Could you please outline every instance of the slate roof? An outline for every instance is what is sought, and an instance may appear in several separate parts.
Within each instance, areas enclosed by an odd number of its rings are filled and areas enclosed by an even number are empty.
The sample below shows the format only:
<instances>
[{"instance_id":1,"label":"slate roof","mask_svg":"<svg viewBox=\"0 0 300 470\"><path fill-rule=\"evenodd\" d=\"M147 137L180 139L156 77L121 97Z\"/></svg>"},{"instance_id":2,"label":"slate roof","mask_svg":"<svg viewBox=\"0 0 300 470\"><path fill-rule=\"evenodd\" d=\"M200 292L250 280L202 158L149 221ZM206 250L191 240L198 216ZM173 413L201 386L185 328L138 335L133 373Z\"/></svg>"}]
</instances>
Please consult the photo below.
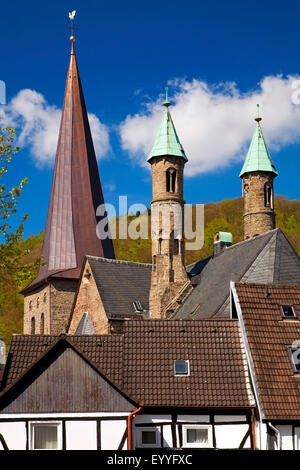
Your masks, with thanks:
<instances>
[{"instance_id":1,"label":"slate roof","mask_svg":"<svg viewBox=\"0 0 300 470\"><path fill-rule=\"evenodd\" d=\"M245 281L249 282L270 283L300 284L300 259L280 229L275 229L264 234L233 245L225 249L219 254L188 266L187 271L193 285L194 289L179 309L174 317L176 319L197 319L211 317L229 317L230 311L229 293L230 289L230 281L241 282Z\"/></svg>"},{"instance_id":2,"label":"slate roof","mask_svg":"<svg viewBox=\"0 0 300 470\"><path fill-rule=\"evenodd\" d=\"M89 335L67 336L67 340L72 344L106 375L111 381L119 386L121 390L137 402L143 401L145 406L168 407L235 407L247 408L254 404L245 364L238 321L217 319L201 321L148 320L127 322L122 335ZM59 341L60 337L41 335L15 335L12 341L5 373L3 387L12 386L45 352ZM174 361L178 359L190 360L190 377L174 377Z\"/></svg>"},{"instance_id":3,"label":"slate roof","mask_svg":"<svg viewBox=\"0 0 300 470\"><path fill-rule=\"evenodd\" d=\"M241 308L243 321L250 350L254 365L255 376L263 412L266 419L300 419L300 375L294 373L287 347L292 345L294 341L300 341L300 286L270 285L264 286L257 284L236 283L235 286ZM297 319L283 319L280 310L280 305L293 304Z\"/></svg>"},{"instance_id":4,"label":"slate roof","mask_svg":"<svg viewBox=\"0 0 300 470\"><path fill-rule=\"evenodd\" d=\"M128 317L132 315L136 316L141 314L136 314L133 305L133 301L139 301L145 311L149 311L149 295L151 280L151 275L152 265L150 264L116 260L86 256L88 260L108 318L117 318Z\"/></svg>"}]
</instances>

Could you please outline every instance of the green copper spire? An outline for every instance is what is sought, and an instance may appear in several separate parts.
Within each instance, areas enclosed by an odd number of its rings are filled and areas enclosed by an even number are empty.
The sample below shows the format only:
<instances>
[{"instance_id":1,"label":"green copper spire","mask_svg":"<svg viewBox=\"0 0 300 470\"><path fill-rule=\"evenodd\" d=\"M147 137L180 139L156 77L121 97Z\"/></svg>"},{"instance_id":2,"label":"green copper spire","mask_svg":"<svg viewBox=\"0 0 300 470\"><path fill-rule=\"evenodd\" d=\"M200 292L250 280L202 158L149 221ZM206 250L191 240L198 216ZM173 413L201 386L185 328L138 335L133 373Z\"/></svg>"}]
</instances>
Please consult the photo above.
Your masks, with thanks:
<instances>
[{"instance_id":1,"label":"green copper spire","mask_svg":"<svg viewBox=\"0 0 300 470\"><path fill-rule=\"evenodd\" d=\"M260 122L262 119L259 115L259 105L257 105L258 109L258 114L255 120L257 123L248 152L247 156L242 169L239 176L243 178L243 174L257 171L261 171L273 173L277 177L278 173L271 158L266 144L264 138L260 124Z\"/></svg>"},{"instance_id":2,"label":"green copper spire","mask_svg":"<svg viewBox=\"0 0 300 470\"><path fill-rule=\"evenodd\" d=\"M168 99L168 89L166 86L166 99L163 105L166 107L166 111L164 115L153 147L147 160L150 161L152 157L158 156L162 156L166 155L177 156L181 157L186 161L188 161L182 146L177 135L171 116L169 111L169 107L171 104Z\"/></svg>"}]
</instances>

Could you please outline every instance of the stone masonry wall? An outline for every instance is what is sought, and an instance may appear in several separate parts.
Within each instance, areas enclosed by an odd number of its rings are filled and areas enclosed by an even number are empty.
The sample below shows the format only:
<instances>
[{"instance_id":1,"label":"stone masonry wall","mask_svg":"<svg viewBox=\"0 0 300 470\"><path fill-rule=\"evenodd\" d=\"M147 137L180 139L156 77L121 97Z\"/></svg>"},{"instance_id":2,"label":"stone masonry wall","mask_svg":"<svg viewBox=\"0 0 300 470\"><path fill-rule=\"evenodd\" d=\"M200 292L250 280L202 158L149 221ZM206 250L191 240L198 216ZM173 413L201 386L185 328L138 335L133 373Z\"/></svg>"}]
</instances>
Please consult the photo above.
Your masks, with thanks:
<instances>
[{"instance_id":1,"label":"stone masonry wall","mask_svg":"<svg viewBox=\"0 0 300 470\"><path fill-rule=\"evenodd\" d=\"M79 288L78 294L76 299L68 333L69 334L75 334L80 321L84 313L88 312L90 318L94 328L95 334L110 334L109 324L99 292L96 284L88 261L86 263Z\"/></svg>"},{"instance_id":2,"label":"stone masonry wall","mask_svg":"<svg viewBox=\"0 0 300 470\"><path fill-rule=\"evenodd\" d=\"M152 172L152 187L153 201L166 200L176 199L183 202L183 176L184 162L182 158L169 156L167 157L154 157L151 162ZM170 168L174 168L177 173L176 181L175 192L167 192L166 187L166 171Z\"/></svg>"},{"instance_id":3,"label":"stone masonry wall","mask_svg":"<svg viewBox=\"0 0 300 470\"><path fill-rule=\"evenodd\" d=\"M183 176L184 162L182 158L168 156L166 157L156 157L151 161L152 171L152 179L153 199L151 205L151 226L152 248L152 270L149 306L151 318L166 318L166 308L169 304L177 295L188 280L184 265L184 211L183 188ZM175 191L167 191L166 178L166 171L171 168L176 170L176 178Z\"/></svg>"},{"instance_id":4,"label":"stone masonry wall","mask_svg":"<svg viewBox=\"0 0 300 470\"><path fill-rule=\"evenodd\" d=\"M273 187L273 180L274 176L270 173L256 172L254 173L247 174L243 177L244 189L244 237L245 239L262 234L275 228L274 196ZM270 185L272 189L272 196L269 207L265 205L265 187L266 183Z\"/></svg>"},{"instance_id":5,"label":"stone masonry wall","mask_svg":"<svg viewBox=\"0 0 300 470\"><path fill-rule=\"evenodd\" d=\"M50 282L51 289L50 296L51 320L51 334L56 335L62 334L67 332L69 322L72 308L78 284L78 280L54 279Z\"/></svg>"},{"instance_id":6,"label":"stone masonry wall","mask_svg":"<svg viewBox=\"0 0 300 470\"><path fill-rule=\"evenodd\" d=\"M51 319L50 312L50 286L47 282L47 284L34 290L30 292L24 296L24 323L23 330L24 334L31 334L31 330L32 318L36 319L35 320L35 334L41 334L41 317L44 313L44 334L50 334L51 332L50 323Z\"/></svg>"}]
</instances>

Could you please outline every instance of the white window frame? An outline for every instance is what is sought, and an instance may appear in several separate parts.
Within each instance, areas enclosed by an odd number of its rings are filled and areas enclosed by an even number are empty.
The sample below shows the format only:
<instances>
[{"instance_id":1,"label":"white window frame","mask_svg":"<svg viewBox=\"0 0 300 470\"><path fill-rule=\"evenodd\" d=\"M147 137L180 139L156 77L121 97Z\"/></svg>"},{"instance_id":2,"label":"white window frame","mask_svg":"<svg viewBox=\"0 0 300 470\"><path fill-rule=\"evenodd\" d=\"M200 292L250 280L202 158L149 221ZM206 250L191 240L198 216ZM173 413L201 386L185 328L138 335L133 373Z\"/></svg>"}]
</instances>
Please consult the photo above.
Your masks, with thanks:
<instances>
[{"instance_id":1,"label":"white window frame","mask_svg":"<svg viewBox=\"0 0 300 470\"><path fill-rule=\"evenodd\" d=\"M185 359L176 359L178 360L174 360L174 376L179 377L186 377L190 376L190 361ZM179 361L179 360L187 363L187 367L188 371L186 374L180 373L176 373L176 362Z\"/></svg>"},{"instance_id":2,"label":"white window frame","mask_svg":"<svg viewBox=\"0 0 300 470\"><path fill-rule=\"evenodd\" d=\"M161 447L160 442L160 433L158 428L156 427L151 427L145 426L147 427L136 427L137 433L137 443L139 448L159 448ZM142 443L142 432L144 431L154 431L156 436L156 443L154 444L146 444Z\"/></svg>"},{"instance_id":3,"label":"white window frame","mask_svg":"<svg viewBox=\"0 0 300 470\"><path fill-rule=\"evenodd\" d=\"M213 425L208 425L188 424L189 425L184 425L182 426L183 434L183 448L213 448L212 426ZM187 430L190 429L207 429L208 431L208 444L204 445L197 443L188 443L187 440Z\"/></svg>"},{"instance_id":4,"label":"white window frame","mask_svg":"<svg viewBox=\"0 0 300 470\"><path fill-rule=\"evenodd\" d=\"M62 450L62 422L60 421L31 421L27 424L29 424L29 449L32 450ZM34 429L35 425L44 425L48 426L57 427L57 448L55 449L35 449L34 446Z\"/></svg>"}]
</instances>

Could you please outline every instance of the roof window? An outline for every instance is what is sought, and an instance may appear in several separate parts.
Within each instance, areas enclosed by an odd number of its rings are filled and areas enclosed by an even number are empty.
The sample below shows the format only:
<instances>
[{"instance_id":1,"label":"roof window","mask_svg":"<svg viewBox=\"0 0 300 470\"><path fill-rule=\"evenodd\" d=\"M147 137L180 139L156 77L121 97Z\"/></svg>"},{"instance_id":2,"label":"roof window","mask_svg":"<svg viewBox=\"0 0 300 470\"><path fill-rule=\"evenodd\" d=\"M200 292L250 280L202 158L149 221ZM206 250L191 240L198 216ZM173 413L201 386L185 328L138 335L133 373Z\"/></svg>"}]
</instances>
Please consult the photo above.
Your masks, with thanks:
<instances>
[{"instance_id":1,"label":"roof window","mask_svg":"<svg viewBox=\"0 0 300 470\"><path fill-rule=\"evenodd\" d=\"M190 375L190 371L189 362L188 360L175 360L174 363L174 375L177 376L188 376Z\"/></svg>"},{"instance_id":2,"label":"roof window","mask_svg":"<svg viewBox=\"0 0 300 470\"><path fill-rule=\"evenodd\" d=\"M294 372L299 373L300 373L300 346L293 346L293 345L289 347L289 351L291 360L294 370Z\"/></svg>"},{"instance_id":3,"label":"roof window","mask_svg":"<svg viewBox=\"0 0 300 470\"><path fill-rule=\"evenodd\" d=\"M295 318L296 316L293 305L280 305L280 307L281 313L283 318Z\"/></svg>"},{"instance_id":4,"label":"roof window","mask_svg":"<svg viewBox=\"0 0 300 470\"><path fill-rule=\"evenodd\" d=\"M140 301L134 301L133 304L134 308L136 312L143 312L143 309L141 304Z\"/></svg>"}]
</instances>

